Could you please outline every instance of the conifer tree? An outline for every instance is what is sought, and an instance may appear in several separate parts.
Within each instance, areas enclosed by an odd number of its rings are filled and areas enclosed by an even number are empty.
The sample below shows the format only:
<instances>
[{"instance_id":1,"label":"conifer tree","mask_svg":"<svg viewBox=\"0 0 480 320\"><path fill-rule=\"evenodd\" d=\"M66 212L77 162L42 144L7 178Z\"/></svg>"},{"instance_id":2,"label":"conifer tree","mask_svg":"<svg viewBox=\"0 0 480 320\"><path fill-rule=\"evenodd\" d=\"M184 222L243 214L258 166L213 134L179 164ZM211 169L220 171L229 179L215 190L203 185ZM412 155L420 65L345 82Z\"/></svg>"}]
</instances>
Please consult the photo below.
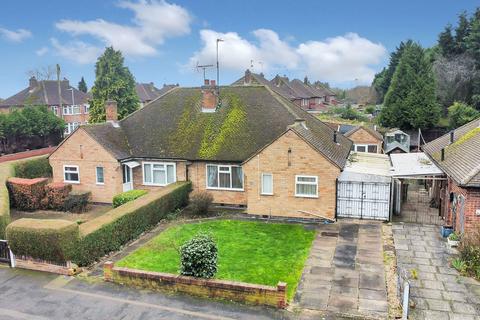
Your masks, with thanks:
<instances>
[{"instance_id":1,"label":"conifer tree","mask_svg":"<svg viewBox=\"0 0 480 320\"><path fill-rule=\"evenodd\" d=\"M107 47L103 55L98 58L95 67L96 79L92 91L93 98L90 111L90 120L92 123L105 121L105 101L110 100L114 100L117 102L119 119L122 119L139 108L139 99L135 87L135 80L128 68L124 66L124 59L120 51L116 51L113 47Z\"/></svg>"},{"instance_id":2,"label":"conifer tree","mask_svg":"<svg viewBox=\"0 0 480 320\"><path fill-rule=\"evenodd\" d=\"M442 55L447 57L455 53L455 42L454 38L452 34L452 27L451 25L447 25L442 33L440 33L438 40L438 44L440 48Z\"/></svg>"},{"instance_id":3,"label":"conifer tree","mask_svg":"<svg viewBox=\"0 0 480 320\"><path fill-rule=\"evenodd\" d=\"M84 78L83 76L78 84L78 90L83 92L86 93L88 92L87 84L86 83L84 79Z\"/></svg>"},{"instance_id":4,"label":"conifer tree","mask_svg":"<svg viewBox=\"0 0 480 320\"><path fill-rule=\"evenodd\" d=\"M460 54L464 53L465 52L467 48L466 43L466 39L469 34L470 24L466 12L462 12L459 16L458 24L455 30L455 53Z\"/></svg>"}]
</instances>

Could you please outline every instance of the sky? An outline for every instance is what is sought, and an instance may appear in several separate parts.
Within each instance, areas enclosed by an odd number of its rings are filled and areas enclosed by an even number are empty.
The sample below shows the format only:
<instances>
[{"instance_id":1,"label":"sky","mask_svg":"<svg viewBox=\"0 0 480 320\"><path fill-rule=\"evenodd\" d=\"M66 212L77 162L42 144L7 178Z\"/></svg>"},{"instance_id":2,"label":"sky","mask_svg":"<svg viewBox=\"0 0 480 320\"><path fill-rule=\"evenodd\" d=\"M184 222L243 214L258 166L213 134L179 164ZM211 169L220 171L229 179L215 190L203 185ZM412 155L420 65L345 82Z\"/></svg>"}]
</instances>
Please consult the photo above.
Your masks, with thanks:
<instances>
[{"instance_id":1,"label":"sky","mask_svg":"<svg viewBox=\"0 0 480 320\"><path fill-rule=\"evenodd\" d=\"M138 82L153 82L158 88L165 84L178 83L183 86L200 86L203 81L203 74L196 66L216 63L216 38L225 40L219 44L220 84L228 84L241 77L247 68L271 78L277 74L303 79L306 75L312 81L319 80L344 88L371 83L374 75L388 63L388 56L402 40L412 39L427 47L435 44L439 33L447 23L455 24L459 13L465 10L471 13L479 3L471 0L373 1L290 1L244 0L240 1L186 0L87 0L77 1L63 0L35 1L1 1L0 40L0 98L6 98L27 87L30 71L43 71L57 64L61 66L62 73L75 87L83 75L89 88L93 85L95 77L95 62L106 46L112 46L124 54L125 62ZM208 68L207 78L215 79L215 68Z\"/></svg>"}]
</instances>

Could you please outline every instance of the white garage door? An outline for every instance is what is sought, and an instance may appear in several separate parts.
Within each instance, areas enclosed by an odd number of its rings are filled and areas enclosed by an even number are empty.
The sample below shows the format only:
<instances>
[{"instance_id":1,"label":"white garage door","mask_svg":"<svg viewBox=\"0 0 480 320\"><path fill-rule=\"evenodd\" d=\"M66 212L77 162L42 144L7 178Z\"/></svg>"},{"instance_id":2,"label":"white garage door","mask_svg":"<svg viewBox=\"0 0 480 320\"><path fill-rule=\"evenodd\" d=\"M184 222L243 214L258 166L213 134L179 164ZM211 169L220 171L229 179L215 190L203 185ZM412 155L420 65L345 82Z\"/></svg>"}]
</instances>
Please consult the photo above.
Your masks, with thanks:
<instances>
[{"instance_id":1,"label":"white garage door","mask_svg":"<svg viewBox=\"0 0 480 320\"><path fill-rule=\"evenodd\" d=\"M390 212L390 183L370 182L342 181L337 181L337 217L343 217L380 220L389 220Z\"/></svg>"}]
</instances>

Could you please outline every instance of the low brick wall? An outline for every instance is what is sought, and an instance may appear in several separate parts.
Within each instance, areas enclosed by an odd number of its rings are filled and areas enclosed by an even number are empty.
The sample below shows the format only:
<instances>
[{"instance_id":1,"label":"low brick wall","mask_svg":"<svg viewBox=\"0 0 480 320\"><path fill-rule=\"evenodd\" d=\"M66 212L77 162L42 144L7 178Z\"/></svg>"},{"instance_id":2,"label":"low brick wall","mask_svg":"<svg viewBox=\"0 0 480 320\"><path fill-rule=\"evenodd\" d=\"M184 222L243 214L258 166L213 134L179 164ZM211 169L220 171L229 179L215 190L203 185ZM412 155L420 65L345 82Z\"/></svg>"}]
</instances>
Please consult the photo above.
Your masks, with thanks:
<instances>
[{"instance_id":1,"label":"low brick wall","mask_svg":"<svg viewBox=\"0 0 480 320\"><path fill-rule=\"evenodd\" d=\"M214 279L203 279L172 274L131 269L119 267L115 267L113 262L108 261L104 265L104 279L107 281L155 290L185 293L200 297L235 301L250 304L271 306L279 308L285 308L287 304L286 289L286 283L279 282L277 287Z\"/></svg>"},{"instance_id":2,"label":"low brick wall","mask_svg":"<svg viewBox=\"0 0 480 320\"><path fill-rule=\"evenodd\" d=\"M35 259L23 257L21 258L15 256L15 267L25 269L40 271L58 274L72 276L79 272L81 269L76 266L70 262L66 262L65 265L60 265L47 262Z\"/></svg>"}]
</instances>

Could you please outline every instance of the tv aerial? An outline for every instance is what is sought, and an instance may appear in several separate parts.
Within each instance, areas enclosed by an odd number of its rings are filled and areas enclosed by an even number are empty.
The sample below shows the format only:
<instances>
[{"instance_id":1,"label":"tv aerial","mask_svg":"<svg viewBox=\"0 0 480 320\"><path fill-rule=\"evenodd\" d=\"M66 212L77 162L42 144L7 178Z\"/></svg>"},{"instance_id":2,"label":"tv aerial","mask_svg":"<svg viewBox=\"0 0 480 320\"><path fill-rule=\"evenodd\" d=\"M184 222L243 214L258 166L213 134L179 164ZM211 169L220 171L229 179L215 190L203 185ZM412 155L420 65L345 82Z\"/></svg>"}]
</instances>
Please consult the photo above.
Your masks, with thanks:
<instances>
[{"instance_id":1,"label":"tv aerial","mask_svg":"<svg viewBox=\"0 0 480 320\"><path fill-rule=\"evenodd\" d=\"M206 69L214 67L214 65L213 64L203 65L199 65L199 64L198 60L196 66L196 71L199 72L200 72L200 69L204 70L203 71L203 80L207 79L206 78Z\"/></svg>"}]
</instances>

